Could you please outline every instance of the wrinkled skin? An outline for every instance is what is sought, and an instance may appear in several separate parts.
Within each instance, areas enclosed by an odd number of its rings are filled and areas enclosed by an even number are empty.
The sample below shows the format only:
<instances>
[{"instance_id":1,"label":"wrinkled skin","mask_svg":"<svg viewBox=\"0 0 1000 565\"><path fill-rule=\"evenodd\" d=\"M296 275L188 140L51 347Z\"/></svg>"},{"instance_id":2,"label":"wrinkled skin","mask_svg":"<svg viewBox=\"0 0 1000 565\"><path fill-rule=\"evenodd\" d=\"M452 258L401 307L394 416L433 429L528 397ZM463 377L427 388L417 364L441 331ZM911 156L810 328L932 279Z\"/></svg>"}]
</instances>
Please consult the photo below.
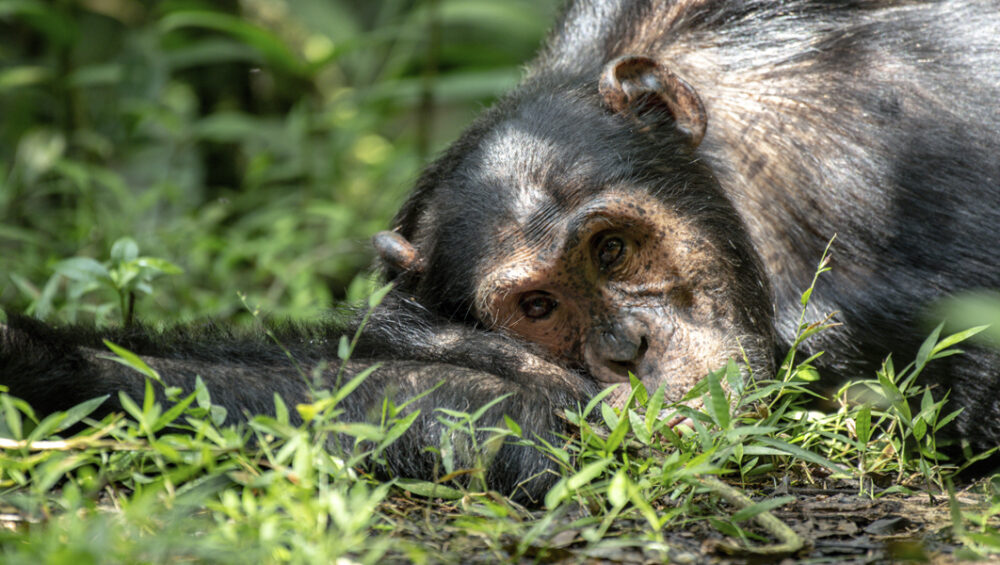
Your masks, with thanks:
<instances>
[{"instance_id":1,"label":"wrinkled skin","mask_svg":"<svg viewBox=\"0 0 1000 565\"><path fill-rule=\"evenodd\" d=\"M571 212L556 225L547 227L547 243L538 247L515 241L522 230L506 238L498 234L503 245L526 249L522 256L512 257L509 261L485 267L478 290L477 315L501 329L542 346L549 354L584 369L602 385L626 382L631 371L651 390L665 384L668 400L679 400L698 379L730 358L742 360L742 346L763 357L759 349L762 342L749 318L742 317L730 281L736 276L735 269L719 260L721 253L703 236L643 190L611 190ZM627 388L619 387L618 394L627 394ZM502 231L510 234L512 225Z\"/></svg>"}]
</instances>

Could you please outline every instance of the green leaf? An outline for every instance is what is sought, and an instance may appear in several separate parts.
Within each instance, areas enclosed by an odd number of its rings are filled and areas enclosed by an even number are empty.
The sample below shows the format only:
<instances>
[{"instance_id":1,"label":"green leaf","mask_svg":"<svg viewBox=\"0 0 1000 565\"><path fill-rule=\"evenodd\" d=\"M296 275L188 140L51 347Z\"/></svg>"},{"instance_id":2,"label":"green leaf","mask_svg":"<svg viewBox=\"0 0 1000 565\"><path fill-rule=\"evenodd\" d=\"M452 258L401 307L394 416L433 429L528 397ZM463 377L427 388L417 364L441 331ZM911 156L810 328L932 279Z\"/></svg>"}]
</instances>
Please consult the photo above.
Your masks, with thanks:
<instances>
[{"instance_id":1,"label":"green leaf","mask_svg":"<svg viewBox=\"0 0 1000 565\"><path fill-rule=\"evenodd\" d=\"M162 385L163 383L162 379L158 373L148 365L139 357L130 351L111 342L105 339L103 342L117 357L103 356L100 357L111 360L133 369L139 372Z\"/></svg>"},{"instance_id":2,"label":"green leaf","mask_svg":"<svg viewBox=\"0 0 1000 565\"><path fill-rule=\"evenodd\" d=\"M52 70L47 67L39 65L21 65L10 67L0 70L0 92L3 92L19 88L41 84L48 82L53 76Z\"/></svg>"},{"instance_id":3,"label":"green leaf","mask_svg":"<svg viewBox=\"0 0 1000 565\"><path fill-rule=\"evenodd\" d=\"M195 399L195 393L191 393L184 398L173 405L158 418L153 424L152 431L158 431L176 420L191 404Z\"/></svg>"},{"instance_id":4,"label":"green leaf","mask_svg":"<svg viewBox=\"0 0 1000 565\"><path fill-rule=\"evenodd\" d=\"M175 275L182 274L185 270L173 263L164 259L155 257L140 257L134 260L134 264L142 269L168 275Z\"/></svg>"},{"instance_id":5,"label":"green leaf","mask_svg":"<svg viewBox=\"0 0 1000 565\"><path fill-rule=\"evenodd\" d=\"M629 372L628 374L631 387L632 387L631 396L634 396L639 406L647 406L649 398L648 392L645 386L633 373ZM625 405L631 405L631 401Z\"/></svg>"},{"instance_id":6,"label":"green leaf","mask_svg":"<svg viewBox=\"0 0 1000 565\"><path fill-rule=\"evenodd\" d=\"M912 422L912 430L914 438L918 441L922 440L926 432L927 427L924 419L919 417Z\"/></svg>"},{"instance_id":7,"label":"green leaf","mask_svg":"<svg viewBox=\"0 0 1000 565\"><path fill-rule=\"evenodd\" d=\"M377 363L366 368L353 377L350 381L340 387L332 397L332 405L335 405L345 398L352 392L375 371L382 365Z\"/></svg>"},{"instance_id":8,"label":"green leaf","mask_svg":"<svg viewBox=\"0 0 1000 565\"><path fill-rule=\"evenodd\" d=\"M529 41L545 32L545 3L538 3L537 8L530 4L518 2L500 2L457 0L445 0L439 7L437 15L448 30L452 26L460 30L474 26L485 31L490 36L507 37L515 34L520 41Z\"/></svg>"},{"instance_id":9,"label":"green leaf","mask_svg":"<svg viewBox=\"0 0 1000 565\"><path fill-rule=\"evenodd\" d=\"M64 479L72 470L90 461L91 458L85 455L76 456L66 453L54 454L35 470L35 476L32 487L39 492L46 492L53 488L59 481Z\"/></svg>"},{"instance_id":10,"label":"green leaf","mask_svg":"<svg viewBox=\"0 0 1000 565\"><path fill-rule=\"evenodd\" d=\"M766 435L776 433L783 429L778 426L768 426L755 424L753 425L738 426L726 431L725 436L728 440L734 442L743 437L749 437L761 435Z\"/></svg>"},{"instance_id":11,"label":"green leaf","mask_svg":"<svg viewBox=\"0 0 1000 565\"><path fill-rule=\"evenodd\" d=\"M452 431L449 429L442 429L441 432L438 445L438 450L442 463L447 475L455 471L455 450L452 438Z\"/></svg>"},{"instance_id":12,"label":"green leaf","mask_svg":"<svg viewBox=\"0 0 1000 565\"><path fill-rule=\"evenodd\" d=\"M110 254L112 262L117 263L125 263L135 260L138 256L139 248L136 242L132 238L124 237L115 241L112 246Z\"/></svg>"},{"instance_id":13,"label":"green leaf","mask_svg":"<svg viewBox=\"0 0 1000 565\"><path fill-rule=\"evenodd\" d=\"M681 402L685 402L696 399L706 393L708 389L708 383L707 378L702 378L682 397Z\"/></svg>"},{"instance_id":14,"label":"green leaf","mask_svg":"<svg viewBox=\"0 0 1000 565\"><path fill-rule=\"evenodd\" d=\"M19 440L23 438L23 431L21 413L14 405L14 399L6 394L0 394L0 406L8 432L12 435L12 439Z\"/></svg>"},{"instance_id":15,"label":"green leaf","mask_svg":"<svg viewBox=\"0 0 1000 565\"><path fill-rule=\"evenodd\" d=\"M878 372L877 378L882 390L881 391L886 400L898 411L907 422L913 419L908 405L901 391L891 379L883 372Z\"/></svg>"},{"instance_id":16,"label":"green leaf","mask_svg":"<svg viewBox=\"0 0 1000 565\"><path fill-rule=\"evenodd\" d=\"M660 385L653 394L646 408L645 421L642 427L648 432L652 432L655 424L658 420L664 403L665 391L665 385ZM633 428L641 427L633 424Z\"/></svg>"},{"instance_id":17,"label":"green leaf","mask_svg":"<svg viewBox=\"0 0 1000 565\"><path fill-rule=\"evenodd\" d=\"M933 428L935 432L941 429L959 415L965 408L961 408L950 413L936 422Z\"/></svg>"},{"instance_id":18,"label":"green leaf","mask_svg":"<svg viewBox=\"0 0 1000 565\"><path fill-rule=\"evenodd\" d=\"M957 539L961 539L965 533L965 529L964 520L960 505L955 495L953 483L948 479L946 483L948 498L950 515L952 523L952 534Z\"/></svg>"},{"instance_id":19,"label":"green leaf","mask_svg":"<svg viewBox=\"0 0 1000 565\"><path fill-rule=\"evenodd\" d=\"M53 431L58 432L66 429L92 414L96 409L100 407L109 396L107 394L83 402L65 411L65 418L60 422L58 427Z\"/></svg>"},{"instance_id":20,"label":"green leaf","mask_svg":"<svg viewBox=\"0 0 1000 565\"><path fill-rule=\"evenodd\" d=\"M303 61L277 36L265 29L254 25L238 17L218 12L192 10L188 11L177 11L164 16L160 21L161 31L166 32L189 27L204 28L228 34L257 49L268 62L281 68L287 72L299 75L306 75L306 67Z\"/></svg>"},{"instance_id":21,"label":"green leaf","mask_svg":"<svg viewBox=\"0 0 1000 565\"><path fill-rule=\"evenodd\" d=\"M513 395L513 393L507 393L490 400L488 403L483 405L470 415L469 420L473 422L477 421L490 409L497 404L505 400Z\"/></svg>"},{"instance_id":22,"label":"green leaf","mask_svg":"<svg viewBox=\"0 0 1000 565\"><path fill-rule=\"evenodd\" d=\"M925 389L921 399L921 414L929 414L935 407L935 403L932 395L929 389Z\"/></svg>"},{"instance_id":23,"label":"green leaf","mask_svg":"<svg viewBox=\"0 0 1000 565\"><path fill-rule=\"evenodd\" d=\"M509 430L513 432L515 436L519 437L523 437L522 428L511 418L508 415L504 414L504 418L505 424Z\"/></svg>"},{"instance_id":24,"label":"green leaf","mask_svg":"<svg viewBox=\"0 0 1000 565\"><path fill-rule=\"evenodd\" d=\"M590 400L584 409L582 415L585 417L589 415L593 410L599 404L609 395L623 385L619 383L602 390ZM607 404L601 404L602 413L606 405Z\"/></svg>"},{"instance_id":25,"label":"green leaf","mask_svg":"<svg viewBox=\"0 0 1000 565\"><path fill-rule=\"evenodd\" d=\"M356 440L384 442L387 436L384 429L380 426L366 423L356 422L344 422L334 421L329 427L330 431L339 434L350 436ZM383 449L389 442L382 444L378 449ZM419 414L419 411L414 412Z\"/></svg>"},{"instance_id":26,"label":"green leaf","mask_svg":"<svg viewBox=\"0 0 1000 565\"><path fill-rule=\"evenodd\" d=\"M605 403L601 405L601 412L605 425L610 429L616 429L619 423L619 416L615 412L614 408Z\"/></svg>"},{"instance_id":27,"label":"green leaf","mask_svg":"<svg viewBox=\"0 0 1000 565\"><path fill-rule=\"evenodd\" d=\"M787 456L788 454L786 451L774 448L757 445L744 445L743 450L744 456Z\"/></svg>"},{"instance_id":28,"label":"green leaf","mask_svg":"<svg viewBox=\"0 0 1000 565\"><path fill-rule=\"evenodd\" d=\"M713 371L707 375L709 394L705 404L706 412L711 416L714 423L722 430L728 429L731 421L729 401L721 384L721 371Z\"/></svg>"},{"instance_id":29,"label":"green leaf","mask_svg":"<svg viewBox=\"0 0 1000 565\"><path fill-rule=\"evenodd\" d=\"M605 450L609 454L617 449L624 439L630 427L630 419L627 417L623 417L618 420L617 425L616 425L606 441Z\"/></svg>"},{"instance_id":30,"label":"green leaf","mask_svg":"<svg viewBox=\"0 0 1000 565\"><path fill-rule=\"evenodd\" d=\"M226 408L220 405L212 405L209 410L210 412L210 418L212 423L217 426L222 426L225 422L227 418L228 412Z\"/></svg>"},{"instance_id":31,"label":"green leaf","mask_svg":"<svg viewBox=\"0 0 1000 565\"><path fill-rule=\"evenodd\" d=\"M194 135L201 140L217 143L237 143L243 140L260 138L268 125L263 118L259 118L252 115L233 111L220 111L202 118L193 129Z\"/></svg>"},{"instance_id":32,"label":"green leaf","mask_svg":"<svg viewBox=\"0 0 1000 565\"><path fill-rule=\"evenodd\" d=\"M74 88L84 89L87 88L107 86L116 86L121 82L125 72L124 65L117 63L99 63L101 64L85 65L75 69L66 78L67 82Z\"/></svg>"},{"instance_id":33,"label":"green leaf","mask_svg":"<svg viewBox=\"0 0 1000 565\"><path fill-rule=\"evenodd\" d=\"M313 403L304 403L296 405L296 410L305 421L311 421L324 411L332 409L357 388L370 375L379 368L380 364L375 364L361 371L345 384L341 385L331 396L321 399Z\"/></svg>"},{"instance_id":34,"label":"green leaf","mask_svg":"<svg viewBox=\"0 0 1000 565\"><path fill-rule=\"evenodd\" d=\"M374 291L368 298L368 308L373 309L379 305L387 294L392 290L393 286L391 283L383 286Z\"/></svg>"},{"instance_id":35,"label":"green leaf","mask_svg":"<svg viewBox=\"0 0 1000 565\"><path fill-rule=\"evenodd\" d=\"M871 407L869 404L865 404L858 411L855 418L855 427L858 440L863 446L867 445L871 436Z\"/></svg>"},{"instance_id":36,"label":"green leaf","mask_svg":"<svg viewBox=\"0 0 1000 565\"><path fill-rule=\"evenodd\" d=\"M930 359L937 359L944 356L946 348L968 339L992 327L988 324L974 327L968 329L951 335L946 337L936 344L931 352Z\"/></svg>"},{"instance_id":37,"label":"green leaf","mask_svg":"<svg viewBox=\"0 0 1000 565\"><path fill-rule=\"evenodd\" d=\"M282 424L288 424L290 421L290 416L287 405L279 394L276 391L273 395L273 400L275 407L275 419Z\"/></svg>"},{"instance_id":38,"label":"green leaf","mask_svg":"<svg viewBox=\"0 0 1000 565\"><path fill-rule=\"evenodd\" d=\"M601 475L611 462L611 459L604 459L588 464L575 474L570 477L563 478L546 494L545 501L546 507L551 509L558 505L560 502L582 487L590 483L592 480Z\"/></svg>"},{"instance_id":39,"label":"green leaf","mask_svg":"<svg viewBox=\"0 0 1000 565\"><path fill-rule=\"evenodd\" d=\"M414 410L403 418L396 420L388 430L383 440L376 451L380 452L400 438L412 425L414 421L420 416L420 410Z\"/></svg>"},{"instance_id":40,"label":"green leaf","mask_svg":"<svg viewBox=\"0 0 1000 565\"><path fill-rule=\"evenodd\" d=\"M465 494L461 491L447 486L421 480L399 478L395 480L394 484L403 490L427 498L436 498L448 500L454 500L461 499Z\"/></svg>"},{"instance_id":41,"label":"green leaf","mask_svg":"<svg viewBox=\"0 0 1000 565\"><path fill-rule=\"evenodd\" d=\"M733 514L732 519L735 522L742 522L750 519L762 513L767 512L796 500L795 495L787 495L779 497L765 500L755 503L740 510Z\"/></svg>"},{"instance_id":42,"label":"green leaf","mask_svg":"<svg viewBox=\"0 0 1000 565\"><path fill-rule=\"evenodd\" d=\"M628 501L629 480L624 469L619 469L612 479L607 492L609 502L616 507L623 507Z\"/></svg>"},{"instance_id":43,"label":"green leaf","mask_svg":"<svg viewBox=\"0 0 1000 565\"><path fill-rule=\"evenodd\" d=\"M121 263L109 272L110 279L115 288L125 290L130 289L133 285L133 281L140 275L140 269L135 265L131 263Z\"/></svg>"},{"instance_id":44,"label":"green leaf","mask_svg":"<svg viewBox=\"0 0 1000 565\"><path fill-rule=\"evenodd\" d=\"M144 381L144 387L143 406L142 410L144 415L149 415L153 411L156 401L155 391L153 390L151 378Z\"/></svg>"},{"instance_id":45,"label":"green leaf","mask_svg":"<svg viewBox=\"0 0 1000 565\"><path fill-rule=\"evenodd\" d=\"M141 422L143 419L143 415L142 411L132 398L128 394L123 391L119 391L118 396L119 402L126 413L134 420Z\"/></svg>"},{"instance_id":46,"label":"green leaf","mask_svg":"<svg viewBox=\"0 0 1000 565\"><path fill-rule=\"evenodd\" d=\"M923 342L919 350L915 360L915 364L918 370L922 369L930 359L932 352L933 352L938 341L938 338L945 324L942 321Z\"/></svg>"},{"instance_id":47,"label":"green leaf","mask_svg":"<svg viewBox=\"0 0 1000 565\"><path fill-rule=\"evenodd\" d=\"M335 407L338 401L331 397L326 397L317 401L309 403L300 403L295 406L296 411L305 422L311 422L319 416L323 412Z\"/></svg>"},{"instance_id":48,"label":"green leaf","mask_svg":"<svg viewBox=\"0 0 1000 565\"><path fill-rule=\"evenodd\" d=\"M349 359L351 352L350 341L346 335L341 335L338 344L338 350L337 354L339 359L346 361Z\"/></svg>"},{"instance_id":49,"label":"green leaf","mask_svg":"<svg viewBox=\"0 0 1000 565\"><path fill-rule=\"evenodd\" d=\"M738 364L730 357L725 368L725 372L726 380L732 395L737 398L743 395L745 388L745 380Z\"/></svg>"},{"instance_id":50,"label":"green leaf","mask_svg":"<svg viewBox=\"0 0 1000 565\"><path fill-rule=\"evenodd\" d=\"M813 463L832 470L836 472L847 472L843 467L817 454L792 444L772 438L762 437L755 440L765 445L777 449L804 461ZM749 453L749 448L745 451Z\"/></svg>"},{"instance_id":51,"label":"green leaf","mask_svg":"<svg viewBox=\"0 0 1000 565\"><path fill-rule=\"evenodd\" d=\"M111 281L108 269L102 264L91 258L85 257L73 257L59 262L54 266L55 272L73 280L82 281Z\"/></svg>"},{"instance_id":52,"label":"green leaf","mask_svg":"<svg viewBox=\"0 0 1000 565\"><path fill-rule=\"evenodd\" d=\"M195 387L196 401L199 407L207 409L211 407L211 400L210 393L204 383L200 375L196 376Z\"/></svg>"},{"instance_id":53,"label":"green leaf","mask_svg":"<svg viewBox=\"0 0 1000 565\"><path fill-rule=\"evenodd\" d=\"M259 51L237 40L226 37L207 37L184 44L172 47L170 51L160 53L170 70L179 71L190 67L213 66L228 63L244 63L248 65L259 66L264 63L264 58Z\"/></svg>"},{"instance_id":54,"label":"green leaf","mask_svg":"<svg viewBox=\"0 0 1000 565\"><path fill-rule=\"evenodd\" d=\"M646 428L644 419L633 409L627 409L628 417L630 422L630 426L636 438L642 443L646 445L650 444L652 439L652 435L648 429Z\"/></svg>"}]
</instances>

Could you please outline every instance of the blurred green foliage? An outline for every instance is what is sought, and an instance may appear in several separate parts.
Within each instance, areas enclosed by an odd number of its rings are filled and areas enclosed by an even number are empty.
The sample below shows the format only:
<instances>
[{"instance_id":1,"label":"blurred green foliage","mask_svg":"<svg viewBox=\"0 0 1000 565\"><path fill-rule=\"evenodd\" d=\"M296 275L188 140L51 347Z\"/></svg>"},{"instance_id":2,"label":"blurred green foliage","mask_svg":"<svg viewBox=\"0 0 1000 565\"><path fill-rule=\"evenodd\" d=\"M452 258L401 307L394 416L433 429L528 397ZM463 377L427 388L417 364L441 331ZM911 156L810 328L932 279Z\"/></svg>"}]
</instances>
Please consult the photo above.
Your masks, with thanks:
<instances>
[{"instance_id":1,"label":"blurred green foliage","mask_svg":"<svg viewBox=\"0 0 1000 565\"><path fill-rule=\"evenodd\" d=\"M88 257L106 263L114 241L130 236L146 256L176 263L185 274L158 280L156 292L137 303L138 317L150 321L209 317L229 321L248 318L237 292L247 293L248 302L278 316L313 317L334 302L361 297L372 285L361 274L371 262L369 236L386 226L422 165L460 131L482 106L516 82L557 10L558 0L228 0L0 0L0 277L0 305L9 311L31 311L54 319L114 321L119 298L112 288L82 294L57 268L69 257Z\"/></svg>"}]
</instances>

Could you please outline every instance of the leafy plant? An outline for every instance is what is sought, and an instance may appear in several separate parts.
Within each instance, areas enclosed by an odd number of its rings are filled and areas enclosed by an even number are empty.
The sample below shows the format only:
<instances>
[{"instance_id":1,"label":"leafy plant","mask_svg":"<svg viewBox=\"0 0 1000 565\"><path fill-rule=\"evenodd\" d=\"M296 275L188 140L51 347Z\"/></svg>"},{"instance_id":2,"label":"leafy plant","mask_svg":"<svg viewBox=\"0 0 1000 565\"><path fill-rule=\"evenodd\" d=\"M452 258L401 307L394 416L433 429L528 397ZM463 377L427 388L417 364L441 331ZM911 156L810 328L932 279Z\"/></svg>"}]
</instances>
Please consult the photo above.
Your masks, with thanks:
<instances>
[{"instance_id":1,"label":"leafy plant","mask_svg":"<svg viewBox=\"0 0 1000 565\"><path fill-rule=\"evenodd\" d=\"M338 406L371 371L362 372L338 391L317 390L313 402L295 406L304 423L293 426L287 406L276 395L274 416L256 416L245 426L220 428L226 410L212 404L208 391L199 378L189 395L168 386L163 392L169 406L159 404L154 389L166 386L158 373L133 353L106 341L116 360L146 378L141 404L123 393L118 397L128 419L112 414L98 422L88 418L106 397L98 398L39 420L29 405L0 391L3 418L0 424L0 492L14 492L8 499L20 514L34 520L52 513L52 503L62 508L43 528L0 531L0 552L8 563L85 559L102 562L110 554L123 561L195 559L239 563L249 559L270 562L299 562L305 554L327 563L347 555L366 563L378 562L391 545L385 536L372 537L371 528L379 522L378 509L393 483L378 484L356 469L405 432L419 412L398 419L393 414L380 426L340 421L343 410ZM110 485L112 501L125 507L117 522L106 520L100 501L103 488ZM90 426L68 438L47 439L83 421ZM352 449L339 447L343 433L358 438ZM358 449L363 442L378 446L366 451ZM380 297L376 295L370 303L374 309Z\"/></svg>"},{"instance_id":2,"label":"leafy plant","mask_svg":"<svg viewBox=\"0 0 1000 565\"><path fill-rule=\"evenodd\" d=\"M5 39L0 61L0 306L22 312L34 303L36 316L66 321L94 317L107 322L111 307L100 293L54 292L38 282L48 280L56 263L66 257L99 257L124 235L133 238L147 256L175 258L186 274L183 285L164 281L153 300L142 306L146 320L205 318L250 324L237 293L275 315L308 318L342 299L362 300L371 287L362 273L372 261L367 238L387 225L421 166L466 124L482 105L517 82L559 1L395 0L373 4L349 0L256 0L236 3L188 2L0 2L0 31Z\"/></svg>"},{"instance_id":3,"label":"leafy plant","mask_svg":"<svg viewBox=\"0 0 1000 565\"><path fill-rule=\"evenodd\" d=\"M181 274L184 270L165 259L139 255L138 245L130 238L121 238L111 246L110 260L102 263L88 257L74 257L60 261L54 267L55 274L51 277L27 311L45 319L51 312L54 294L59 291L61 282L66 279L70 282L64 291L72 298L71 303L79 304L88 293L107 287L116 293L122 324L128 326L134 322L135 306L137 294L152 294L152 282L160 276ZM92 307L92 311L99 320L103 318L113 303L104 302ZM71 321L76 318L76 312L67 314ZM22 281L22 287L29 288L28 284Z\"/></svg>"}]
</instances>

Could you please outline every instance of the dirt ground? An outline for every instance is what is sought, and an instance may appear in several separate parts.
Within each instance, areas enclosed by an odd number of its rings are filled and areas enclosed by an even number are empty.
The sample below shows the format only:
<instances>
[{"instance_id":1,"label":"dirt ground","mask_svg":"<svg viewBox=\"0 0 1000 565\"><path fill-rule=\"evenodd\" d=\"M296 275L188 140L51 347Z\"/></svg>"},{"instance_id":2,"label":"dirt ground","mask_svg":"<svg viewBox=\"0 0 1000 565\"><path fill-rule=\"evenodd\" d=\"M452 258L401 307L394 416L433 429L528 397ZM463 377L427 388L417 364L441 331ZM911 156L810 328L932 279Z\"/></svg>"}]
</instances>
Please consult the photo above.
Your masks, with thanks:
<instances>
[{"instance_id":1,"label":"dirt ground","mask_svg":"<svg viewBox=\"0 0 1000 565\"><path fill-rule=\"evenodd\" d=\"M608 563L636 564L668 562L728 565L766 563L797 564L820 563L854 564L913 563L951 564L962 560L954 553L962 548L953 538L947 495L932 498L926 493L910 495L895 493L875 497L859 494L857 482L843 482L821 487L797 488L786 487L764 488L751 493L754 500L791 494L797 499L772 513L806 541L804 549L793 555L755 555L752 551L732 550L734 540L728 539L706 520L693 520L666 529L662 545L638 537L647 528L631 519L615 521L602 543L588 544L578 530L565 526L587 514L582 509L575 515L566 515L546 529L555 535L542 534L519 558L515 558L518 539L509 539L504 551L456 526L455 518L464 511L456 506L453 514L440 504L433 510L418 502L395 499L388 502L397 517L410 517L396 522L396 535L402 540L424 548L431 562L482 563L510 562L523 563ZM956 499L963 505L981 506L984 502L982 495L960 490ZM773 543L762 531L756 530L762 536L751 543L762 545ZM400 562L410 561L408 556L396 555ZM722 503L719 513L725 513L727 507Z\"/></svg>"},{"instance_id":2,"label":"dirt ground","mask_svg":"<svg viewBox=\"0 0 1000 565\"><path fill-rule=\"evenodd\" d=\"M544 512L523 510L519 533L490 535L489 519L484 520L458 503L427 500L402 493L390 496L383 504L381 514L387 519L379 528L401 542L382 560L387 563L406 563L423 560L430 563L577 563L612 564L681 563L726 565L777 563L784 565L820 563L852 564L915 563L953 564L963 560L954 553L963 547L953 539L948 496L887 494L873 498L868 494L860 494L857 482L842 481L835 484L804 488L777 486L745 491L755 500L790 495L796 499L772 513L805 540L805 548L792 555L757 555L746 549L747 540L728 539L705 518L674 522L663 531L662 542L650 541L646 524L630 517L614 520L601 542L587 544L584 530L600 520L589 518L586 508L577 508L546 523ZM0 527L14 529L22 525L24 518L13 508L0 503ZM962 506L984 507L984 496L969 488L958 492L956 498ZM734 510L724 503L712 502L706 495L700 503L717 505L706 508L706 514L728 515ZM760 528L746 527L760 537L749 541L759 547L775 541ZM525 544L524 531L535 531L536 539ZM478 518L474 526L468 520Z\"/></svg>"}]
</instances>

